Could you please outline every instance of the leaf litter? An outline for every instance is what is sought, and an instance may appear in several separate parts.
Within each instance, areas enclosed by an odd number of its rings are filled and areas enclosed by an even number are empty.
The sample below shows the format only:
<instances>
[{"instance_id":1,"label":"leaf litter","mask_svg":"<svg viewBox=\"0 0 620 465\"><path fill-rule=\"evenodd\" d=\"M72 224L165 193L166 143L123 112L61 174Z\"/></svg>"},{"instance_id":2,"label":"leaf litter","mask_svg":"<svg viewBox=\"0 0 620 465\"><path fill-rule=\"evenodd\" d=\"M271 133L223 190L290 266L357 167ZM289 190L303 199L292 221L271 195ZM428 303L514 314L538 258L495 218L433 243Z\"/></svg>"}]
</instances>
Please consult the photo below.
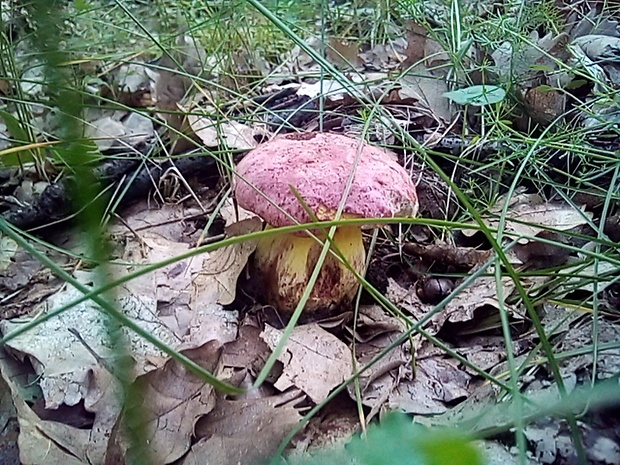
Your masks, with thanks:
<instances>
[{"instance_id":1,"label":"leaf litter","mask_svg":"<svg viewBox=\"0 0 620 465\"><path fill-rule=\"evenodd\" d=\"M268 458L309 407L323 401L345 380L380 354L379 360L324 409L293 442L302 451L331 441L348 440L360 425L354 402L364 405L366 422L389 409L402 409L431 424L474 421L476 430L509 425L512 419L501 406L503 392L480 377L479 369L497 377L506 372L506 351L510 349L521 363L537 343L512 279L494 279L494 264L462 290L457 288L496 255L494 251L470 246L476 232L465 230L448 245L435 238L433 231L420 233L421 242L401 250L417 259L409 271L385 277L385 295L406 316L390 315L377 305L361 305L354 327L348 323L350 311L333 320L296 326L266 385L238 398L227 398L156 348L125 331L132 386L144 394L138 403L121 406L121 389L113 369L116 353L110 346L102 311L87 300L6 343L0 367L20 424L19 445L22 463L119 463L130 448L123 427L145 431L155 463L234 463ZM260 310L241 311L238 283L255 245L246 241L183 260L131 280L113 291L110 300L139 325L229 382L249 388L282 336L281 325L265 323ZM576 242L574 234L594 224L590 207L519 191L514 197L501 199L482 218L493 231L502 223L503 246L515 241L507 255L520 272L559 266L558 276L565 277L551 300L576 302L573 311L544 299L554 277L521 275L522 283L541 309L545 331L559 353L581 352L561 360L560 367L569 387L588 382L593 369L601 379L618 374L617 324L600 316L595 329L587 311L612 292L618 276L614 261L588 264L587 257L568 248L596 248L595 242ZM207 147L247 151L272 134L273 120L236 113L235 106L214 118L216 95L204 89L192 95L190 76L198 76L207 68L216 76L220 71L192 37L181 34L175 59L162 58L155 67L145 63L117 66L111 90L114 99L133 108L154 107L169 127L157 133L150 119L132 111L92 111L88 133L102 151L138 146L162 134L172 140L177 154L192 145L179 132ZM438 145L438 134L454 121L460 110L447 97L458 103L487 106L503 100L503 87L471 86L453 90L446 81L448 52L418 24L408 23L403 37L370 47L332 37L329 61L349 73L357 94L388 107L393 117L378 124L402 131L418 124L422 144ZM617 83L617 21L592 21L592 14L568 23L565 31L543 35L537 31L518 46L505 41L490 56L500 77L510 68L532 122L548 124L565 112L567 101L564 90L573 78L557 62L569 61L600 83ZM185 253L205 239L196 217L204 215L205 207L166 204L153 209L142 204L128 208L109 232L114 241L117 264L108 267L115 279L150 264ZM34 287L41 268L21 251L13 249L13 259L3 261L3 299L21 291L23 311L3 312L2 335L8 335L26 322L82 296L70 285L46 293ZM266 83L274 93L293 91L296 101L325 102L327 110L338 109L329 126L355 131L352 89L335 80L303 79L294 86L270 75L269 62L263 62ZM537 420L524 430L532 454L527 463L555 463L575 458L566 426L555 421ZM524 393L551 403L559 399L558 388L543 370L530 363L523 385ZM618 444L584 424L591 459L597 463L617 463ZM227 203L221 213L226 238L261 230L260 220L242 213L239 219L234 205ZM578 108L584 127L617 118L612 104L591 99ZM414 332L403 344L387 349L411 327L431 313L423 328L461 356L460 361ZM282 66L293 76L320 69L311 57L296 46ZM485 441L490 463L512 463L516 457L503 442ZM499 312L507 312L515 338L508 349L500 333ZM100 272L79 268L72 274L93 290L99 282ZM85 424L80 428L71 425L57 413L68 406ZM371 138L392 144L400 142L377 127ZM597 358L582 349L590 345L594 334L603 349ZM33 86L22 90L33 95L42 92L39 76L31 70ZM299 128L318 128L314 116L303 116ZM438 294L428 299L427 283L439 283ZM319 52L321 43L313 37L305 42ZM461 58L474 64L475 50ZM33 399L43 399L44 406L35 409ZM294 121L286 113L279 121ZM397 79L394 70L407 70Z\"/></svg>"}]
</instances>

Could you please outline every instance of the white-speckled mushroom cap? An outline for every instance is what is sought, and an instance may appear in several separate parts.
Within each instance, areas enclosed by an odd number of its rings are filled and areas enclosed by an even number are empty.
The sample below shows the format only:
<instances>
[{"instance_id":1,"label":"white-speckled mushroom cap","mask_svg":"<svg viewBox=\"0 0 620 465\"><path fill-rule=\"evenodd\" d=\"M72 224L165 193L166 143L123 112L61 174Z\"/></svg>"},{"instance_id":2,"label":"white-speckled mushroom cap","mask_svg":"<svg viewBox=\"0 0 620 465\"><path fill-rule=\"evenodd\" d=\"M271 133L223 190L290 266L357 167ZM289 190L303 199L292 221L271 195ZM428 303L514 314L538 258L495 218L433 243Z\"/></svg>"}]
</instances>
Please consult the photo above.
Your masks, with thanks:
<instances>
[{"instance_id":1,"label":"white-speckled mushroom cap","mask_svg":"<svg viewBox=\"0 0 620 465\"><path fill-rule=\"evenodd\" d=\"M291 219L256 191L261 191L283 210L302 224L309 222L310 218L293 193L290 186L294 187L320 220L326 221L334 218L343 195L358 152L360 153L353 182L343 212L346 217L414 217L418 210L418 200L415 187L407 171L397 163L396 158L391 152L343 135L328 133L303 133L281 135L249 152L238 165L234 191L236 199L240 206L257 214L271 225L276 227L294 224Z\"/></svg>"}]
</instances>

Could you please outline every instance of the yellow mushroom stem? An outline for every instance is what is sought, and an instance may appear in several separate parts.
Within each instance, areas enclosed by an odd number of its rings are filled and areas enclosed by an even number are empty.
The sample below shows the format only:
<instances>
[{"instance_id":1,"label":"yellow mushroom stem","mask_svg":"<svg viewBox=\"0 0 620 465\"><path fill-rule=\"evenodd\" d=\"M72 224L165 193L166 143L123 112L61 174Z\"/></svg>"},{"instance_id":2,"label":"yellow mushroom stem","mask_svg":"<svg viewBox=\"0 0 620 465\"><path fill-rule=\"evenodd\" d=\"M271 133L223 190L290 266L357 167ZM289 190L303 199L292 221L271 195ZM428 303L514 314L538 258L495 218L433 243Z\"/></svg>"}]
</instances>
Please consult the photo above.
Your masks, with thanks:
<instances>
[{"instance_id":1,"label":"yellow mushroom stem","mask_svg":"<svg viewBox=\"0 0 620 465\"><path fill-rule=\"evenodd\" d=\"M265 287L262 291L266 294L267 301L284 313L292 313L301 299L302 294L318 261L323 245L311 237L294 233L274 235L260 240L255 253L254 268ZM328 253L314 287L304 309L305 312L314 312L318 310L329 310L352 301L359 287L359 283L354 274L333 253ZM366 253L364 247L361 228L357 226L341 226L335 232L332 248L336 247L352 268L361 274L364 268ZM323 240L321 233L314 233Z\"/></svg>"}]
</instances>

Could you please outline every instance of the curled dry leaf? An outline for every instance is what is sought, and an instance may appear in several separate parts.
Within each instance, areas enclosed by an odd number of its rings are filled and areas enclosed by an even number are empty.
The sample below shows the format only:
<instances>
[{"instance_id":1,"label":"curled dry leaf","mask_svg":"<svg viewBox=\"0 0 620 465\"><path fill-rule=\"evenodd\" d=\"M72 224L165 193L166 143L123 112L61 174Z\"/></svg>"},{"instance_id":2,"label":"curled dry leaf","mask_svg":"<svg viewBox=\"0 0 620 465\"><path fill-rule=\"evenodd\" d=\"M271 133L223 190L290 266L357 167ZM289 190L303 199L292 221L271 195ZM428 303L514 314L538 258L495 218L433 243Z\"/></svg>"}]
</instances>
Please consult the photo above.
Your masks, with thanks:
<instances>
[{"instance_id":1,"label":"curled dry leaf","mask_svg":"<svg viewBox=\"0 0 620 465\"><path fill-rule=\"evenodd\" d=\"M237 313L233 311L224 311L221 306L231 303L235 297L237 279L254 248L253 241L244 241L204 253L159 269L154 272L128 282L125 286L137 295L151 295L155 292L158 305L157 315L182 341L185 348L195 347L215 338L224 343L235 337ZM179 228L177 221L170 221L168 211L159 216L144 216L144 211L125 220L131 227L143 229L153 224L147 231L142 231L138 242L132 234L127 237L124 253L124 261L138 263L156 263L187 252L190 245L179 241L183 239L183 230ZM262 222L254 217L226 226L227 236L237 236L261 230ZM121 275L130 271L121 267L116 272ZM157 223L161 223L172 225L167 228Z\"/></svg>"},{"instance_id":2,"label":"curled dry leaf","mask_svg":"<svg viewBox=\"0 0 620 465\"><path fill-rule=\"evenodd\" d=\"M447 304L443 312L445 317L444 321L459 322L471 320L474 316L474 311L488 304L498 310L500 303L497 298L498 293L496 279L491 276L489 277L479 277L469 286L457 295ZM501 295L505 296L509 296L515 288L514 283L511 278L506 277L501 280L502 291Z\"/></svg>"},{"instance_id":3,"label":"curled dry leaf","mask_svg":"<svg viewBox=\"0 0 620 465\"><path fill-rule=\"evenodd\" d=\"M356 403L352 401L345 401L344 397L340 396L327 404L309 420L302 434L296 436L292 442L293 450L289 457L306 452L312 453L339 450L344 450L349 440L360 431L360 418ZM347 463L346 461L340 462L330 456L328 463Z\"/></svg>"},{"instance_id":4,"label":"curled dry leaf","mask_svg":"<svg viewBox=\"0 0 620 465\"><path fill-rule=\"evenodd\" d=\"M429 312L433 310L433 305L422 302L413 286L406 288L397 283L394 279L388 277L388 286L386 292L386 297L392 302L408 312L417 320L424 318ZM435 325L431 325L430 331L434 334L440 329ZM433 319L437 317L434 315Z\"/></svg>"},{"instance_id":5,"label":"curled dry leaf","mask_svg":"<svg viewBox=\"0 0 620 465\"><path fill-rule=\"evenodd\" d=\"M90 87L94 93L99 91L104 97L113 98L123 105L135 108L145 108L154 104L153 99L155 83L158 74L155 70L151 69L149 64L138 62L121 65L112 75L112 82L115 89L111 90L106 87L100 89ZM97 65L97 61L91 64ZM110 93L114 95L107 95Z\"/></svg>"},{"instance_id":6,"label":"curled dry leaf","mask_svg":"<svg viewBox=\"0 0 620 465\"><path fill-rule=\"evenodd\" d=\"M191 302L194 306L210 302L226 305L232 303L235 298L237 280L249 257L256 248L256 240L247 240L221 248L209 253L202 270L197 273L192 281L193 288ZM235 237L260 231L262 227L262 221L255 216L227 226L226 230L228 237Z\"/></svg>"},{"instance_id":7,"label":"curled dry leaf","mask_svg":"<svg viewBox=\"0 0 620 465\"><path fill-rule=\"evenodd\" d=\"M484 308L499 309L500 304L497 298L497 285L494 277L479 277L469 286L457 294L452 293L452 298L441 311L431 317L425 328L432 334L436 334L443 328L446 323L457 324L471 321L477 316L476 312ZM390 300L410 313L418 320L424 318L434 309L434 305L423 303L414 288L405 289L390 278L388 282L387 296ZM509 278L503 278L501 282L503 296L509 296L515 288L513 281ZM513 307L503 304L508 311L514 311Z\"/></svg>"},{"instance_id":8,"label":"curled dry leaf","mask_svg":"<svg viewBox=\"0 0 620 465\"><path fill-rule=\"evenodd\" d=\"M128 282L117 289L115 303L127 316L152 335L172 347L195 347L210 339L218 339L222 344L236 338L236 312L224 311L218 303L234 298L235 280L252 250L245 241L237 246L247 249L243 256L235 255L235 249L220 249L213 256L205 254L178 262ZM114 354L107 342L104 315L96 305L87 301L68 310L14 339L8 347L23 357L28 355L40 377L40 384L47 408L56 408L62 405L75 405L82 401L97 414L97 431L107 435L121 408L107 395L116 388L107 363ZM171 241L156 233L143 232L139 242L129 242L125 249L127 261L154 263L188 251L188 245ZM128 330L122 330L129 343L128 350L135 363L133 376L141 375L162 365L166 359L161 351ZM51 311L81 296L80 291L68 286L45 303L45 310ZM80 272L75 277L92 289L98 273ZM1 327L6 335L25 323L4 321ZM196 287L192 290L192 278L206 270L210 278L195 280ZM113 270L116 278L131 271L120 266ZM103 440L94 431L90 441L100 447ZM83 339L84 343L68 330L73 330ZM93 458L99 453L95 450L91 450ZM232 265L226 269L220 268L226 264Z\"/></svg>"},{"instance_id":9,"label":"curled dry leaf","mask_svg":"<svg viewBox=\"0 0 620 465\"><path fill-rule=\"evenodd\" d=\"M328 42L329 46L326 51L327 59L331 62L344 69L351 68L359 68L361 64L361 60L359 56L360 49L360 45L357 41L351 40L341 40L335 37L330 37Z\"/></svg>"},{"instance_id":10,"label":"curled dry leaf","mask_svg":"<svg viewBox=\"0 0 620 465\"><path fill-rule=\"evenodd\" d=\"M155 98L159 109L175 111L188 90L192 82L190 76L198 76L204 72L204 66L208 60L205 51L199 45L198 41L192 37L187 35L179 35L177 41L177 48L170 54L164 54L159 61L159 75L156 79L154 90ZM164 120L169 120L169 117L164 116Z\"/></svg>"},{"instance_id":11,"label":"curled dry leaf","mask_svg":"<svg viewBox=\"0 0 620 465\"><path fill-rule=\"evenodd\" d=\"M459 269L464 268L471 269L477 265L481 265L491 257L492 252L487 250L480 250L470 247L459 247L443 242L436 241L434 244L419 244L411 242L403 244L403 251L404 251L422 259L425 263L432 264L438 264Z\"/></svg>"},{"instance_id":12,"label":"curled dry leaf","mask_svg":"<svg viewBox=\"0 0 620 465\"><path fill-rule=\"evenodd\" d=\"M529 115L537 122L544 123L550 123L564 114L567 100L565 92L562 92L548 86L541 85L527 90L524 97L524 101Z\"/></svg>"},{"instance_id":13,"label":"curled dry leaf","mask_svg":"<svg viewBox=\"0 0 620 465\"><path fill-rule=\"evenodd\" d=\"M88 123L86 130L86 137L91 138L97 146L100 151L104 151L114 147L134 147L152 137L154 132L154 128L152 120L143 115L136 113L123 114L118 112L111 116L104 116Z\"/></svg>"},{"instance_id":14,"label":"curled dry leaf","mask_svg":"<svg viewBox=\"0 0 620 465\"><path fill-rule=\"evenodd\" d=\"M150 90L153 85L152 79L150 73L149 67L143 63L136 62L121 65L114 74L113 78L114 82L122 93L133 94L146 90Z\"/></svg>"},{"instance_id":15,"label":"curled dry leaf","mask_svg":"<svg viewBox=\"0 0 620 465\"><path fill-rule=\"evenodd\" d=\"M305 392L313 402L318 403L325 399L331 391L349 377L352 373L351 353L347 346L337 338L316 324L309 324L296 327L278 359L284 365L282 373L274 385L279 391L284 391L294 386ZM277 347L283 332L267 325L261 335L262 339L267 343L272 350Z\"/></svg>"},{"instance_id":16,"label":"curled dry leaf","mask_svg":"<svg viewBox=\"0 0 620 465\"><path fill-rule=\"evenodd\" d=\"M611 62L617 62L620 57L620 38L604 35L587 35L575 39L572 43L573 45L578 47L593 61L598 63Z\"/></svg>"},{"instance_id":17,"label":"curled dry leaf","mask_svg":"<svg viewBox=\"0 0 620 465\"><path fill-rule=\"evenodd\" d=\"M403 333L404 327L402 321L397 318L387 315L383 309L377 305L361 306L357 319L357 323L354 329L354 336L356 341L362 343L369 342L387 334L394 333Z\"/></svg>"},{"instance_id":18,"label":"curled dry leaf","mask_svg":"<svg viewBox=\"0 0 620 465\"><path fill-rule=\"evenodd\" d=\"M401 99L405 100L410 99L417 101L420 106L428 110L439 123L447 123L453 118L456 111L450 104L448 99L444 95L448 90L446 81L435 76L426 68L422 64L418 64L412 69L410 73L404 76L400 81L401 88L398 92Z\"/></svg>"}]
</instances>

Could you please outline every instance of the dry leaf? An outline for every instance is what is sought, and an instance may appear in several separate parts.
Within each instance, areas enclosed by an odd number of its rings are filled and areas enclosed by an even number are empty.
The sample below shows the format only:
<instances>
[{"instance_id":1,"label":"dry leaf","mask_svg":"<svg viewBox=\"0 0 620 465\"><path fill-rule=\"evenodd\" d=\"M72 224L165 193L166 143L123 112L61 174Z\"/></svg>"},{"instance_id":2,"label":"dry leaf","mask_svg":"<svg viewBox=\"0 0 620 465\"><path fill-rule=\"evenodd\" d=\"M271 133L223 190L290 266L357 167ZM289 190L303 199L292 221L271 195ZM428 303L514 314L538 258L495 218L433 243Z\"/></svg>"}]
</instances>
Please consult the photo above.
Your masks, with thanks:
<instances>
[{"instance_id":1,"label":"dry leaf","mask_svg":"<svg viewBox=\"0 0 620 465\"><path fill-rule=\"evenodd\" d=\"M538 86L529 89L525 92L524 101L528 114L533 118L535 122L544 123L550 123L565 113L566 101L566 93L554 89L547 86Z\"/></svg>"},{"instance_id":2,"label":"dry leaf","mask_svg":"<svg viewBox=\"0 0 620 465\"><path fill-rule=\"evenodd\" d=\"M478 278L470 285L451 300L440 314L441 315L435 322L441 326L446 321L454 323L468 321L474 318L474 311L487 305L499 310L500 303L497 298L498 292L495 277L491 276L484 276ZM510 277L501 278L502 294L505 297L509 296L515 288L514 283ZM510 311L510 306L503 304ZM491 267L488 273L492 273Z\"/></svg>"},{"instance_id":3,"label":"dry leaf","mask_svg":"<svg viewBox=\"0 0 620 465\"><path fill-rule=\"evenodd\" d=\"M321 96L326 97L326 100L332 103L341 102L343 101L346 95L348 95L347 88L338 81L328 79L324 79L313 83L302 83L297 92L297 95L309 97L311 99L315 99Z\"/></svg>"},{"instance_id":4,"label":"dry leaf","mask_svg":"<svg viewBox=\"0 0 620 465\"><path fill-rule=\"evenodd\" d=\"M93 140L101 152L109 149L117 143L119 138L122 138L126 133L125 128L121 122L109 116L106 116L94 121L90 122L86 128L85 133L86 137Z\"/></svg>"},{"instance_id":5,"label":"dry leaf","mask_svg":"<svg viewBox=\"0 0 620 465\"><path fill-rule=\"evenodd\" d=\"M535 236L547 228L551 228L564 231L586 224L592 215L567 204L558 202L548 202L536 194L518 194L508 200L499 201L483 219L488 228L497 229L500 222L499 216L504 208L504 202L509 202L503 232L506 237L519 238L519 243L527 243L530 239L521 236ZM463 233L470 236L475 234L475 230L462 230Z\"/></svg>"},{"instance_id":6,"label":"dry leaf","mask_svg":"<svg viewBox=\"0 0 620 465\"><path fill-rule=\"evenodd\" d=\"M232 198L228 198L222 207L219 212L225 222L225 226L228 227L235 223L241 222L241 221L254 218L258 218L258 215L241 207L233 202ZM257 223L257 228L260 226ZM256 229L258 232L260 229Z\"/></svg>"},{"instance_id":7,"label":"dry leaf","mask_svg":"<svg viewBox=\"0 0 620 465\"><path fill-rule=\"evenodd\" d=\"M380 411L396 387L401 383L406 371L405 366L411 362L411 357L409 343L399 345L385 354L359 377L359 385L362 396L361 400L364 405L371 407L371 411L367 416L368 420ZM380 307L374 306L361 308L362 319L360 328L368 337L368 341L355 344L355 355L358 367L364 367L403 334L404 328L398 320L385 314ZM350 384L347 388L352 399L357 399L356 385ZM369 337L375 332L375 337Z\"/></svg>"},{"instance_id":8,"label":"dry leaf","mask_svg":"<svg viewBox=\"0 0 620 465\"><path fill-rule=\"evenodd\" d=\"M260 338L261 330L258 323L246 315L242 325L239 329L239 334L238 338L224 345L221 361L223 367L231 367L235 369L246 369L258 373L262 368L270 353L269 346Z\"/></svg>"},{"instance_id":9,"label":"dry leaf","mask_svg":"<svg viewBox=\"0 0 620 465\"><path fill-rule=\"evenodd\" d=\"M420 62L426 55L425 50L427 38L427 33L426 29L413 21L409 21L407 24L407 46L405 50L406 59L402 64L402 68L406 69Z\"/></svg>"},{"instance_id":10,"label":"dry leaf","mask_svg":"<svg viewBox=\"0 0 620 465\"><path fill-rule=\"evenodd\" d=\"M472 377L462 369L458 368L458 362L441 356L416 360L414 379L403 381L396 386L388 401L391 408L397 408L409 413L424 415L445 413L450 405L469 396L469 384Z\"/></svg>"},{"instance_id":11,"label":"dry leaf","mask_svg":"<svg viewBox=\"0 0 620 465\"><path fill-rule=\"evenodd\" d=\"M21 369L18 363L7 356L6 352L0 350L0 372L10 391L17 412L20 432L18 440L18 445L20 452L20 463L24 465L55 465L59 464L76 465L85 465L89 463L85 456L89 439L89 430L76 428L54 421L43 421L36 415L26 402L16 381L21 376Z\"/></svg>"},{"instance_id":12,"label":"dry leaf","mask_svg":"<svg viewBox=\"0 0 620 465\"><path fill-rule=\"evenodd\" d=\"M572 44L581 48L586 55L593 61L598 63L605 62L618 62L620 55L620 38L603 35L587 35L578 38L573 41Z\"/></svg>"},{"instance_id":13,"label":"dry leaf","mask_svg":"<svg viewBox=\"0 0 620 465\"><path fill-rule=\"evenodd\" d=\"M154 133L154 128L152 119L145 116L139 113L131 112L127 117L122 120L124 127L125 133L127 136L122 140L122 144L134 147L141 143L146 142Z\"/></svg>"},{"instance_id":14,"label":"dry leaf","mask_svg":"<svg viewBox=\"0 0 620 465\"><path fill-rule=\"evenodd\" d=\"M40 261L34 258L31 254L20 248L10 238L4 237L0 237L0 247L2 250L0 258L0 298L4 298L12 294L25 286L32 280L34 276L42 271L43 267Z\"/></svg>"},{"instance_id":15,"label":"dry leaf","mask_svg":"<svg viewBox=\"0 0 620 465\"><path fill-rule=\"evenodd\" d=\"M497 290L495 278L491 276L478 278L471 284L457 295L439 312L433 315L426 324L425 329L432 334L437 334L447 322L455 324L472 321L476 315L477 310L487 307L494 309L499 309L499 302L497 298ZM422 303L413 286L409 289L405 289L389 277L386 296L393 302L409 312L418 320L424 318L434 309L434 305ZM509 296L515 288L513 281L507 277L502 279L503 296ZM513 308L505 304L509 312Z\"/></svg>"},{"instance_id":16,"label":"dry leaf","mask_svg":"<svg viewBox=\"0 0 620 465\"><path fill-rule=\"evenodd\" d=\"M356 403L352 401L347 402L344 398L338 397L322 407L319 413L310 419L302 435L298 435L292 442L293 449L287 457L295 457L299 454L306 453L314 454L328 451L329 457L328 463L339 464L349 463L346 460L339 462L333 453L337 450L344 450L349 441L360 429L360 418Z\"/></svg>"},{"instance_id":17,"label":"dry leaf","mask_svg":"<svg viewBox=\"0 0 620 465\"><path fill-rule=\"evenodd\" d=\"M90 371L100 364L69 330L76 330L94 352L103 360L112 360L115 354L110 346L108 334L105 326L108 322L107 317L92 301L86 301L71 308L54 318L41 323L29 331L11 340L6 346L23 355L30 357L37 373L41 376L40 385L43 391L47 408L56 408L62 404L75 405L87 396L89 388L88 379ZM119 291L115 299L116 308L122 308L125 314L137 324L169 345L175 346L179 341L170 330L156 318L156 302L154 297L133 295ZM151 360L163 357L162 351L124 327L123 332L128 342L129 350L136 362L134 369L136 375L152 369ZM43 307L49 312L82 296L81 292L67 284L65 288L47 301ZM89 289L93 289L98 277L96 273L86 272L76 272L75 277ZM0 330L6 335L21 327L26 321L13 320L0 322Z\"/></svg>"},{"instance_id":18,"label":"dry leaf","mask_svg":"<svg viewBox=\"0 0 620 465\"><path fill-rule=\"evenodd\" d=\"M429 312L433 310L434 306L430 304L423 303L420 299L413 285L406 288L402 286L392 278L388 278L388 284L386 292L386 297L392 302L408 311L416 320L420 320L426 316Z\"/></svg>"},{"instance_id":19,"label":"dry leaf","mask_svg":"<svg viewBox=\"0 0 620 465\"><path fill-rule=\"evenodd\" d=\"M547 74L552 74L558 67L556 61L564 61L569 57L566 48L568 37L565 33L554 35L550 33L541 38L537 31L533 31L529 40L521 42L516 46L510 42L505 42L491 54L495 64L494 69L503 80L518 77L519 81L524 83L523 87L530 87L534 79L541 69L547 70Z\"/></svg>"},{"instance_id":20,"label":"dry leaf","mask_svg":"<svg viewBox=\"0 0 620 465\"><path fill-rule=\"evenodd\" d=\"M123 210L123 221L111 224L109 231L113 238L117 236L127 237L131 240L137 240L136 233L142 233L147 231L158 234L171 242L195 243L195 239L188 237L187 229L190 222L189 218L199 218L206 213L198 207L181 207L175 204L163 204L154 209L148 201L140 201L127 206Z\"/></svg>"},{"instance_id":21,"label":"dry leaf","mask_svg":"<svg viewBox=\"0 0 620 465\"><path fill-rule=\"evenodd\" d=\"M279 391L284 391L293 386L300 388L316 403L320 403L335 387L339 385L352 374L352 364L350 351L344 343L330 333L315 324L297 326L288 340L284 349L278 358L284 365L282 373L274 385ZM261 335L263 339L273 351L279 342L283 332L267 325Z\"/></svg>"},{"instance_id":22,"label":"dry leaf","mask_svg":"<svg viewBox=\"0 0 620 465\"><path fill-rule=\"evenodd\" d=\"M385 311L378 305L361 306L357 319L357 323L355 326L355 338L357 342L366 343L383 335L396 332L400 333L404 332L404 327L403 323L400 319L387 315Z\"/></svg>"},{"instance_id":23,"label":"dry leaf","mask_svg":"<svg viewBox=\"0 0 620 465\"><path fill-rule=\"evenodd\" d=\"M188 114L187 120L193 132L202 142L207 147L216 147L223 145L231 149L244 150L249 150L258 145L255 136L264 136L265 132L253 128L247 125L234 121L217 122L207 117L194 114Z\"/></svg>"},{"instance_id":24,"label":"dry leaf","mask_svg":"<svg viewBox=\"0 0 620 465\"><path fill-rule=\"evenodd\" d=\"M299 390L293 390L281 395L256 399L232 400L218 399L216 407L210 414L202 418L196 426L196 437L200 439L192 448L186 458L182 461L180 465L236 465L244 463L261 463L270 458L286 435L300 420L301 416L294 405L302 399Z\"/></svg>"},{"instance_id":25,"label":"dry leaf","mask_svg":"<svg viewBox=\"0 0 620 465\"><path fill-rule=\"evenodd\" d=\"M398 91L401 99L404 100L411 99L417 101L419 105L429 110L439 122L446 123L451 122L456 111L444 95L449 90L445 80L432 74L423 64L418 64L410 70L411 71L400 79L399 83L402 88Z\"/></svg>"},{"instance_id":26,"label":"dry leaf","mask_svg":"<svg viewBox=\"0 0 620 465\"><path fill-rule=\"evenodd\" d=\"M224 247L209 253L204 262L203 268L194 276L191 302L192 306L209 302L225 305L232 303L235 299L236 285L239 276L256 247L256 240L247 240ZM253 217L234 224L227 227L227 235L232 237L256 232L262 230L262 221L257 217Z\"/></svg>"},{"instance_id":27,"label":"dry leaf","mask_svg":"<svg viewBox=\"0 0 620 465\"><path fill-rule=\"evenodd\" d=\"M564 268L558 275L563 277L560 288L562 292L559 296L564 296L569 292L580 290L590 292L594 292L595 288L594 284L596 281L596 289L600 293L614 282L614 274L618 269L616 265L605 261L600 261L595 265L594 263L584 264L579 264Z\"/></svg>"},{"instance_id":28,"label":"dry leaf","mask_svg":"<svg viewBox=\"0 0 620 465\"><path fill-rule=\"evenodd\" d=\"M154 93L157 104L157 108L167 110L177 110L177 106L181 101L185 95L191 84L191 80L189 76L198 76L204 72L204 65L208 60L204 51L193 37L186 35L180 35L177 40L177 46L172 55L164 54L159 61L159 74L154 87Z\"/></svg>"},{"instance_id":29,"label":"dry leaf","mask_svg":"<svg viewBox=\"0 0 620 465\"><path fill-rule=\"evenodd\" d=\"M134 449L135 445L129 446L128 440L124 435L124 428L117 429L117 435L111 439L111 444L118 446L129 455L136 454L149 457L151 465L163 465L174 462L188 451L196 422L202 416L206 415L214 408L216 400L213 387L175 360L169 360L163 367L140 377L134 383L134 390L140 393L140 397L133 399L134 403L125 406L123 414L124 425L137 432L144 438L144 449ZM221 345L213 341L198 348L182 352L188 357L196 362L208 371L213 372L218 364Z\"/></svg>"},{"instance_id":30,"label":"dry leaf","mask_svg":"<svg viewBox=\"0 0 620 465\"><path fill-rule=\"evenodd\" d=\"M353 68L354 69L358 68L361 64L361 60L359 56L360 46L357 42L350 40L341 40L331 36L328 40L329 45L326 50L326 55L329 61L341 68L349 69Z\"/></svg>"},{"instance_id":31,"label":"dry leaf","mask_svg":"<svg viewBox=\"0 0 620 465\"><path fill-rule=\"evenodd\" d=\"M121 93L130 94L136 94L143 90L152 88L152 83L153 85L148 66L143 63L136 62L121 65L116 71L114 75L114 81Z\"/></svg>"},{"instance_id":32,"label":"dry leaf","mask_svg":"<svg viewBox=\"0 0 620 465\"><path fill-rule=\"evenodd\" d=\"M593 345L593 331L591 319L585 319L573 324L563 336L557 349L559 353L574 351ZM603 351L598 354L597 363L597 379L603 379L611 377L620 372L620 349L615 348ZM582 372L586 370L591 371L594 360L592 350L582 355L577 355L564 360L559 364L563 376L567 376ZM620 339L620 328L608 320L599 319L597 336L599 344L616 344Z\"/></svg>"}]
</instances>

